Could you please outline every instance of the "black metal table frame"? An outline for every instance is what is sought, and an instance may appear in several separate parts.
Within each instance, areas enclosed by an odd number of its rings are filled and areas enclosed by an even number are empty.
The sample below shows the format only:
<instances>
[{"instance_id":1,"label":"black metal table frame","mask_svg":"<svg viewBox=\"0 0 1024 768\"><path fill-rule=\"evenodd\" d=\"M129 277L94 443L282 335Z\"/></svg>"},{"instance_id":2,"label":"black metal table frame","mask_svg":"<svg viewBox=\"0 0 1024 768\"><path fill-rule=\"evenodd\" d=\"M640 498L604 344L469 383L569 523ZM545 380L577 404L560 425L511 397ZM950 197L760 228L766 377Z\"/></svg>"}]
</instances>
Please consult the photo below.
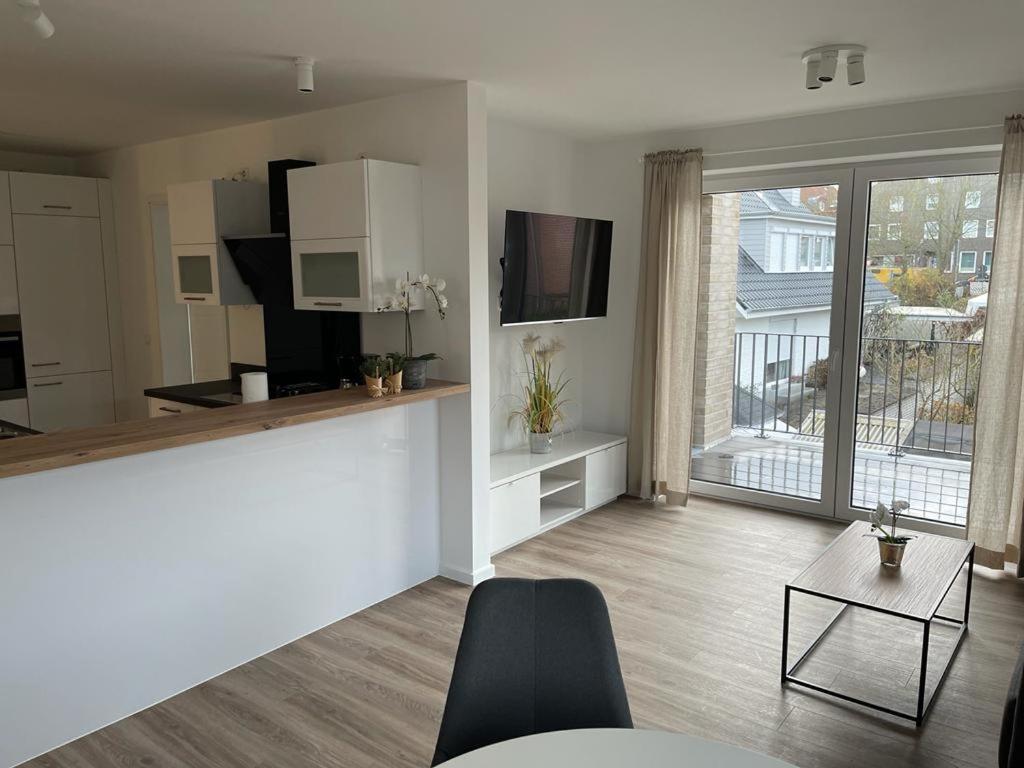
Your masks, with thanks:
<instances>
[{"instance_id":1,"label":"black metal table frame","mask_svg":"<svg viewBox=\"0 0 1024 768\"><path fill-rule=\"evenodd\" d=\"M844 599L840 597L786 584L783 624L782 674L781 678L782 686L791 683L856 704L915 722L917 726L921 725L945 679L952 663L958 652L968 627L974 566L975 549L973 544L956 573L950 580L932 616L926 620L898 612ZM831 631L845 611L852 606L898 617L921 624L923 628L921 658L916 713L907 712L871 702L796 677L795 673ZM788 668L788 652L791 592L798 592L843 604L823 630L807 647L792 666ZM926 687L931 623L936 620L960 626L941 674L931 694L926 695ZM938 611L953 585L962 573L964 564L968 564L963 619L956 619L940 615Z\"/></svg>"}]
</instances>

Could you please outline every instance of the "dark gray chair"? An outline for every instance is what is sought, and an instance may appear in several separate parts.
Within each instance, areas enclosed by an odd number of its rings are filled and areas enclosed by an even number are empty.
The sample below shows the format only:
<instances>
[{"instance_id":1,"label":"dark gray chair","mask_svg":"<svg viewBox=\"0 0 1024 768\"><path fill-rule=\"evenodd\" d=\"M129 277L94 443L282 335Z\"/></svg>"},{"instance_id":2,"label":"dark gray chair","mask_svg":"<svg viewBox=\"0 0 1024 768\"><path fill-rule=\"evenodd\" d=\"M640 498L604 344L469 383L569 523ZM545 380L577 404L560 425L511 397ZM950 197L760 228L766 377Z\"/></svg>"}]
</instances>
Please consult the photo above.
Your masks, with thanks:
<instances>
[{"instance_id":1,"label":"dark gray chair","mask_svg":"<svg viewBox=\"0 0 1024 768\"><path fill-rule=\"evenodd\" d=\"M478 748L513 738L550 731L586 728L633 728L605 599L597 587L586 581L574 579L535 580L496 578L477 585L470 597L432 766Z\"/></svg>"},{"instance_id":2,"label":"dark gray chair","mask_svg":"<svg viewBox=\"0 0 1024 768\"><path fill-rule=\"evenodd\" d=\"M999 745L999 768L1024 768L1024 646L1023 644L1012 676L1004 710Z\"/></svg>"}]
</instances>

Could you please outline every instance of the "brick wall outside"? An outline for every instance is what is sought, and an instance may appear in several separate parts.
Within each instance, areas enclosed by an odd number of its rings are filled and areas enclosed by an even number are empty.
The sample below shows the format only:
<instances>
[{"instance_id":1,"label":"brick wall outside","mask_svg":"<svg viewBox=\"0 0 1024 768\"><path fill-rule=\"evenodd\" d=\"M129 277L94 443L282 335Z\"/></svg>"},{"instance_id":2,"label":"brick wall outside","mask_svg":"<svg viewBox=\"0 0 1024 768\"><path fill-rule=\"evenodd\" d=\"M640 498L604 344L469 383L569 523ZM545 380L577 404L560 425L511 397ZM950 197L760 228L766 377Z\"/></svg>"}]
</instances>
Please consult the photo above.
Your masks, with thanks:
<instances>
[{"instance_id":1,"label":"brick wall outside","mask_svg":"<svg viewBox=\"0 0 1024 768\"><path fill-rule=\"evenodd\" d=\"M736 276L739 240L739 217L740 195L736 193L703 195L697 331L696 336L693 445L704 449L729 437L732 425L733 380L736 308Z\"/></svg>"}]
</instances>

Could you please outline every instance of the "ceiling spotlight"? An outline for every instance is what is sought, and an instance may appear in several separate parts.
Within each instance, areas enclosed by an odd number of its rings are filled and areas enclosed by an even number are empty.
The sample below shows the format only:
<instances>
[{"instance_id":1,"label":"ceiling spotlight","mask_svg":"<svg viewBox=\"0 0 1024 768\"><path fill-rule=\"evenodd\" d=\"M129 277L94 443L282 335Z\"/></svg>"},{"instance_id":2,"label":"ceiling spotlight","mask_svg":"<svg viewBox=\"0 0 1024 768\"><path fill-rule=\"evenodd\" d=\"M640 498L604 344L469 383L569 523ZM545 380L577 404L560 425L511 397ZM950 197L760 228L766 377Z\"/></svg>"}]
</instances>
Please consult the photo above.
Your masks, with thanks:
<instances>
[{"instance_id":1,"label":"ceiling spotlight","mask_svg":"<svg viewBox=\"0 0 1024 768\"><path fill-rule=\"evenodd\" d=\"M821 53L818 72L818 80L823 83L828 83L833 81L837 67L838 57L838 50L833 49L824 51Z\"/></svg>"},{"instance_id":2,"label":"ceiling spotlight","mask_svg":"<svg viewBox=\"0 0 1024 768\"><path fill-rule=\"evenodd\" d=\"M847 57L847 77L848 85L853 86L863 84L866 78L864 64L864 56L863 52L851 52Z\"/></svg>"},{"instance_id":3,"label":"ceiling spotlight","mask_svg":"<svg viewBox=\"0 0 1024 768\"><path fill-rule=\"evenodd\" d=\"M806 76L805 87L810 90L822 88L822 83L818 78L820 59L808 59L806 62Z\"/></svg>"},{"instance_id":4,"label":"ceiling spotlight","mask_svg":"<svg viewBox=\"0 0 1024 768\"><path fill-rule=\"evenodd\" d=\"M853 44L828 44L805 52L801 58L806 67L805 87L810 90L821 88L822 84L833 82L835 78L840 61L845 61L848 85L859 85L865 83L865 73L864 64L865 50L864 46Z\"/></svg>"},{"instance_id":5,"label":"ceiling spotlight","mask_svg":"<svg viewBox=\"0 0 1024 768\"><path fill-rule=\"evenodd\" d=\"M17 5L20 7L22 19L33 28L40 38L47 39L51 37L54 33L55 29L53 24L39 5L39 0L17 0Z\"/></svg>"},{"instance_id":6,"label":"ceiling spotlight","mask_svg":"<svg viewBox=\"0 0 1024 768\"><path fill-rule=\"evenodd\" d=\"M314 59L306 57L297 57L294 61L297 77L297 88L300 93L310 93L314 91L314 84L313 71Z\"/></svg>"}]
</instances>

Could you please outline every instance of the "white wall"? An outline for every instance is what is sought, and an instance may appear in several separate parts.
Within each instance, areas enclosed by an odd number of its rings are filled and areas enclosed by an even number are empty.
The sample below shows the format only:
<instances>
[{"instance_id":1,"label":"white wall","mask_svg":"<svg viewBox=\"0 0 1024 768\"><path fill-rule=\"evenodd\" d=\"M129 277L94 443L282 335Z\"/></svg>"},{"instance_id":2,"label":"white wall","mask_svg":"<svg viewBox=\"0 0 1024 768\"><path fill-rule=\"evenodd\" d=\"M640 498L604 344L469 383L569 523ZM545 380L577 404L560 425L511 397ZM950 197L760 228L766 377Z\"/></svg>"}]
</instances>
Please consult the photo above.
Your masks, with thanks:
<instances>
[{"instance_id":1,"label":"white wall","mask_svg":"<svg viewBox=\"0 0 1024 768\"><path fill-rule=\"evenodd\" d=\"M524 444L526 439L521 427L508 424L508 413L517 406L513 395L518 391L524 366L519 344L525 333L536 333L544 338L559 337L566 343L566 350L555 359L555 368L563 370L570 383L565 392L571 404L567 409L567 428L579 427L584 422L582 389L584 384L585 325L600 324L605 320L591 320L575 323L501 327L498 300L501 284L500 259L503 255L505 210L516 210L586 217L592 214L577 201L575 185L577 143L568 137L492 117L488 121L489 280L487 290L490 337L490 448L495 452Z\"/></svg>"},{"instance_id":2,"label":"white wall","mask_svg":"<svg viewBox=\"0 0 1024 768\"><path fill-rule=\"evenodd\" d=\"M748 124L661 132L583 143L575 161L575 204L590 216L614 220L611 286L608 321L583 329L585 388L580 397L586 427L620 433L627 431L642 208L643 165L638 161L644 152L673 148L702 147L705 153L705 173L726 175L760 169L979 151L991 152L1001 145L1003 116L1024 110L1024 90L807 115Z\"/></svg>"},{"instance_id":3,"label":"white wall","mask_svg":"<svg viewBox=\"0 0 1024 768\"><path fill-rule=\"evenodd\" d=\"M486 105L483 87L472 83L457 83L413 93L106 152L80 160L79 172L111 178L115 198L128 390L137 419L146 416L143 389L160 384L158 314L147 201L165 193L168 183L226 177L245 169L253 179L266 181L266 161L294 157L328 163L367 157L420 165L423 193L424 260L427 272L447 278L449 307L446 321L426 310L412 318L417 351L437 351L445 359L432 365L431 375L472 384L471 395L447 399L442 406L446 450L441 470L445 512L445 547L442 566L447 574L467 581L490 574L487 540L488 438L487 432L488 344L486 313L487 162ZM404 342L401 316L363 314L363 348L370 350L402 349Z\"/></svg>"},{"instance_id":4,"label":"white wall","mask_svg":"<svg viewBox=\"0 0 1024 768\"><path fill-rule=\"evenodd\" d=\"M12 766L142 709L438 574L441 518L439 403L424 402L275 430L0 480L0 564L0 609L5 629L0 635L0 767Z\"/></svg>"},{"instance_id":5,"label":"white wall","mask_svg":"<svg viewBox=\"0 0 1024 768\"><path fill-rule=\"evenodd\" d=\"M75 158L63 156L4 150L0 150L0 170L67 175L75 175L77 168Z\"/></svg>"}]
</instances>

